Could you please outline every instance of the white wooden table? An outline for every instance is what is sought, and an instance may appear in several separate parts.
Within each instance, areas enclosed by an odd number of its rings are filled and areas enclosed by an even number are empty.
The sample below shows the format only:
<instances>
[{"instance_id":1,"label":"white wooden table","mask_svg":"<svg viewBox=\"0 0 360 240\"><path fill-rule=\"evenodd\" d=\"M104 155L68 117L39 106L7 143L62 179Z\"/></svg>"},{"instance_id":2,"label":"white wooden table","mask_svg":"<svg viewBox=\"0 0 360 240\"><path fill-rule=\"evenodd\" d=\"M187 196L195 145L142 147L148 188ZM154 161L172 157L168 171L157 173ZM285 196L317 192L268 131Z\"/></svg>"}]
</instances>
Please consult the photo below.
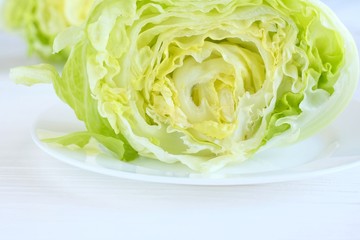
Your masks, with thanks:
<instances>
[{"instance_id":1,"label":"white wooden table","mask_svg":"<svg viewBox=\"0 0 360 240\"><path fill-rule=\"evenodd\" d=\"M126 180L93 173L67 165L50 157L35 146L30 135L31 126L38 114L59 101L53 93L51 86L38 86L30 88L15 85L9 81L7 74L10 67L37 61L24 59L24 44L20 39L0 32L0 53L9 56L8 61L0 62L0 240L38 240L125 239L263 239L350 240L360 239L360 167L338 173L304 181L253 186L209 187L158 184ZM328 2L338 13L360 44L360 1L341 1L329 0ZM355 98L360 99L359 90Z\"/></svg>"}]
</instances>

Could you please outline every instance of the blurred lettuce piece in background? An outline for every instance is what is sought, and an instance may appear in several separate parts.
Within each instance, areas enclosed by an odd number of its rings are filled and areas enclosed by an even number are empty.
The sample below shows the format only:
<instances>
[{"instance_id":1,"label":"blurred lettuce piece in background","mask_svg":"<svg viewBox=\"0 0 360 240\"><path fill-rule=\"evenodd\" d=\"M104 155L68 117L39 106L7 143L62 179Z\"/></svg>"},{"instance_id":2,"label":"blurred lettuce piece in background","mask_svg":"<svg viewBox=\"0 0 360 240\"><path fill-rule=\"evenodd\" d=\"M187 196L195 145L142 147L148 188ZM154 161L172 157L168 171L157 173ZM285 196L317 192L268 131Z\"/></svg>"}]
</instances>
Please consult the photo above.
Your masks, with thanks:
<instances>
[{"instance_id":1,"label":"blurred lettuce piece in background","mask_svg":"<svg viewBox=\"0 0 360 240\"><path fill-rule=\"evenodd\" d=\"M28 44L29 54L35 54L46 60L55 61L65 61L69 53L69 49L65 49L57 54L53 54L53 45L56 35L69 27L81 25L86 19L94 0L9 0L4 0L2 3L2 23L7 30L20 32L26 40Z\"/></svg>"}]
</instances>

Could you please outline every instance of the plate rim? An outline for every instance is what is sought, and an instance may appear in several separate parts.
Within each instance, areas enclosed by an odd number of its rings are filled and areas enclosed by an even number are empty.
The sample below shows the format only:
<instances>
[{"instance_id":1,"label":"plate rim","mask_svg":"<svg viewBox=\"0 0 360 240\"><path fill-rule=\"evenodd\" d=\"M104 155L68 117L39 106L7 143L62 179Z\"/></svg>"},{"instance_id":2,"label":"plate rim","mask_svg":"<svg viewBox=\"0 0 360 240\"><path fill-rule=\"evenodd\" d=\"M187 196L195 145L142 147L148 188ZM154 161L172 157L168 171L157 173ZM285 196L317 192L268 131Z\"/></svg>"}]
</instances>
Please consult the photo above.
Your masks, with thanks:
<instances>
[{"instance_id":1,"label":"plate rim","mask_svg":"<svg viewBox=\"0 0 360 240\"><path fill-rule=\"evenodd\" d=\"M187 185L212 186L224 186L247 185L255 185L276 183L297 181L317 177L342 171L360 166L360 155L352 156L355 160L343 164L325 168L307 171L292 171L292 169L283 169L257 173L248 173L241 176L225 178L227 177L220 178L214 177L209 178L203 177L185 177L169 176L146 174L119 170L106 168L104 167L91 165L68 157L56 151L56 147L50 144L42 142L39 137L37 131L39 130L38 125L45 113L57 107L64 107L64 103L60 104L58 103L48 108L44 111L40 113L33 123L31 129L31 137L35 144L43 151L54 158L72 166L95 173L125 179L147 182L168 184ZM350 103L355 102L360 106L360 102L356 99L352 99ZM216 173L211 174L216 176ZM201 176L207 176L205 174Z\"/></svg>"}]
</instances>

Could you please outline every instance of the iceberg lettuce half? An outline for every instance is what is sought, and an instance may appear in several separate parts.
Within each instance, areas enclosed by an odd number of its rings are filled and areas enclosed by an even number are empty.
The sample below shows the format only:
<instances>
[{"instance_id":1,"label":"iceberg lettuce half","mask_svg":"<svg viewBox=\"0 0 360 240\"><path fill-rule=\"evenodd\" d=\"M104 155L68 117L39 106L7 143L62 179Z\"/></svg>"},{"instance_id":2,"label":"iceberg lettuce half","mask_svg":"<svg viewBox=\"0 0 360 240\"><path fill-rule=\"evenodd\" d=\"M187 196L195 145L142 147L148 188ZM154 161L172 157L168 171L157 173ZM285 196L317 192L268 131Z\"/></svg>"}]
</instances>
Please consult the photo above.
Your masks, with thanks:
<instances>
[{"instance_id":1,"label":"iceberg lettuce half","mask_svg":"<svg viewBox=\"0 0 360 240\"><path fill-rule=\"evenodd\" d=\"M356 46L351 35L331 10L321 2L314 0L213 0L209 1L191 0L104 0L94 7L87 21L81 27L63 32L58 37L54 47L57 51L71 44L71 54L60 76L54 68L48 65L20 68L13 70L12 77L23 82L52 81L59 97L72 107L78 118L86 123L88 132L75 134L58 141L66 145L92 136L110 149L119 151L118 157L130 161L137 154L169 163L181 162L193 170L203 172L215 171L230 163L241 162L250 158L259 150L276 145L284 145L309 137L331 122L348 104L355 90L359 77L359 63Z\"/></svg>"}]
</instances>

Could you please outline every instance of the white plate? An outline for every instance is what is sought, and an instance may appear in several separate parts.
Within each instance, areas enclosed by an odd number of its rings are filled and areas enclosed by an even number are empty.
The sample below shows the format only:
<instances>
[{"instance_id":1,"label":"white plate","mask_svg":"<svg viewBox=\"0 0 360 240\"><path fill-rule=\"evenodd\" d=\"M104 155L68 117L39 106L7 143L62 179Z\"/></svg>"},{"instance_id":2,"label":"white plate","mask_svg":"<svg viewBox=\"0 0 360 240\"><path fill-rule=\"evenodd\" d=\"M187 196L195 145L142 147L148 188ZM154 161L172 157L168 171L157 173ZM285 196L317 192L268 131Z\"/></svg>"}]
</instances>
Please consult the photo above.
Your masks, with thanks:
<instances>
[{"instance_id":1,"label":"white plate","mask_svg":"<svg viewBox=\"0 0 360 240\"><path fill-rule=\"evenodd\" d=\"M72 165L91 171L104 174L123 178L164 183L200 185L246 185L289 181L298 180L335 172L360 165L360 129L358 125L360 121L360 103L354 100L334 123L313 137L301 142L287 147L275 148L258 153L254 158L240 164L227 167L215 173L209 174L198 174L179 164L166 164L155 160L140 158L127 164L115 158L109 153L95 153L89 149L70 149L54 144L43 143L39 138L46 133L55 132L59 135L76 131L84 130L82 123L77 120L71 110L66 105L57 105L40 115L34 126L33 133L33 139L38 146L53 157Z\"/></svg>"}]
</instances>

